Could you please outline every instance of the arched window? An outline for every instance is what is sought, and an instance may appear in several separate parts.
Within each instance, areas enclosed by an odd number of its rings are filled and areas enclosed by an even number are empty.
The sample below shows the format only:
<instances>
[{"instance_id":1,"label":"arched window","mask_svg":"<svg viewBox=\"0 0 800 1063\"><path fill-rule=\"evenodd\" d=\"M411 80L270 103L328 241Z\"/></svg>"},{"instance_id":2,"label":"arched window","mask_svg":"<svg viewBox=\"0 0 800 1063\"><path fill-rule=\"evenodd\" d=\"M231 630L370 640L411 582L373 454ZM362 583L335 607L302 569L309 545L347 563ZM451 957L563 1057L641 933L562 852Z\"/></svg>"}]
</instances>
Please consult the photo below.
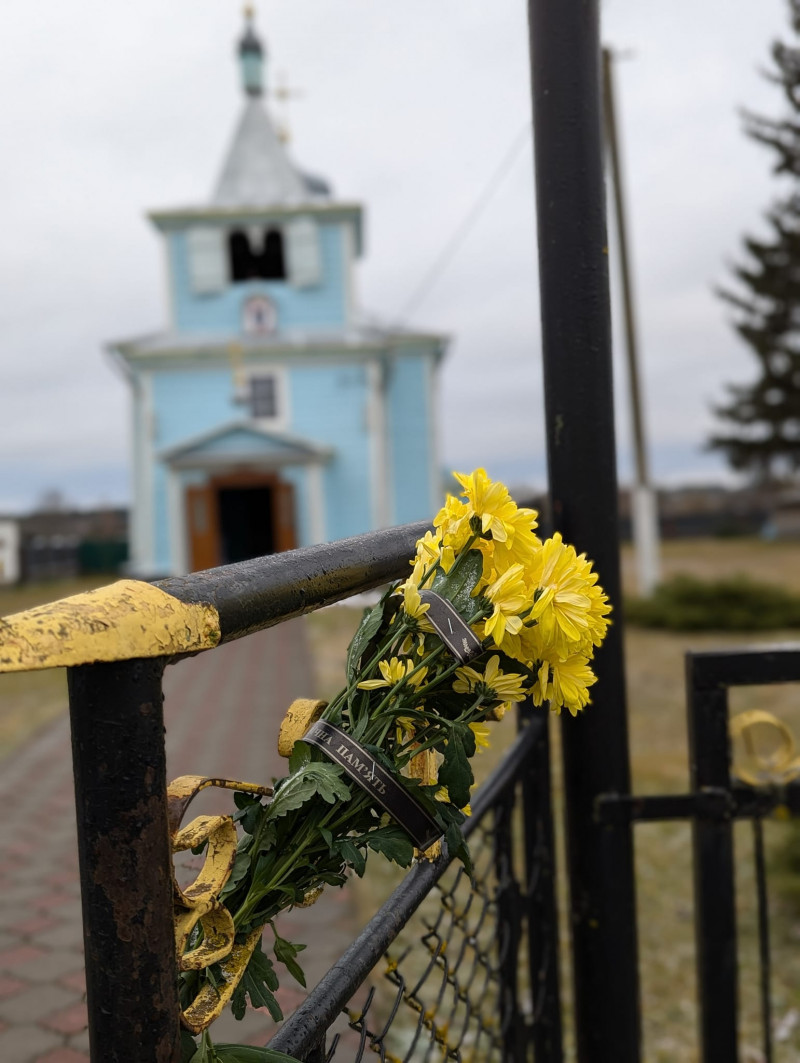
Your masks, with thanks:
<instances>
[{"instance_id":1,"label":"arched window","mask_svg":"<svg viewBox=\"0 0 800 1063\"><path fill-rule=\"evenodd\" d=\"M283 238L280 230L272 228L266 232L263 251L260 257L260 266L259 275L264 279L285 279L286 275L284 259Z\"/></svg>"},{"instance_id":2,"label":"arched window","mask_svg":"<svg viewBox=\"0 0 800 1063\"><path fill-rule=\"evenodd\" d=\"M282 280L286 278L283 235L280 229L270 228L264 233L263 244L259 247L258 232L250 234L241 230L233 230L228 237L230 272L231 280L235 282L258 278L268 280Z\"/></svg>"},{"instance_id":3,"label":"arched window","mask_svg":"<svg viewBox=\"0 0 800 1063\"><path fill-rule=\"evenodd\" d=\"M235 282L249 279L258 276L257 262L253 256L247 234L239 229L231 232L228 239L230 270L231 279Z\"/></svg>"}]
</instances>

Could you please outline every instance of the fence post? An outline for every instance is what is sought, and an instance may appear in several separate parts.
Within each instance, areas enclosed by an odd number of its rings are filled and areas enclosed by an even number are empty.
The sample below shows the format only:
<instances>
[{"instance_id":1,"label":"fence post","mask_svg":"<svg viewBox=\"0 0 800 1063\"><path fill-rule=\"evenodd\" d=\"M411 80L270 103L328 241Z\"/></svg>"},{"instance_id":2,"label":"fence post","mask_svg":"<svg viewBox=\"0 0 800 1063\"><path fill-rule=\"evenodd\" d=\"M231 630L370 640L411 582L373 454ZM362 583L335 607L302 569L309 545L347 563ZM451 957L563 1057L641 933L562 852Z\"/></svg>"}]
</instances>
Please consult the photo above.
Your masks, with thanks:
<instances>
[{"instance_id":1,"label":"fence post","mask_svg":"<svg viewBox=\"0 0 800 1063\"><path fill-rule=\"evenodd\" d=\"M622 644L607 241L603 175L598 0L528 0L533 97L541 310L550 493L554 526L595 562L615 609L615 622L595 663L599 681L593 692L593 703L578 720L567 719L563 737L577 1054L581 1063L636 1063L640 1037L633 849L630 825L604 826L594 818L594 802L599 793L629 793L630 783Z\"/></svg>"},{"instance_id":2,"label":"fence post","mask_svg":"<svg viewBox=\"0 0 800 1063\"><path fill-rule=\"evenodd\" d=\"M549 725L545 722L522 778L527 913L528 955L532 1018L531 1036L536 1063L563 1063L562 1025L559 986L559 925L555 889L555 845L552 802ZM521 707L520 720L531 720L531 704L530 700Z\"/></svg>"},{"instance_id":3,"label":"fence post","mask_svg":"<svg viewBox=\"0 0 800 1063\"><path fill-rule=\"evenodd\" d=\"M737 1031L738 1020L734 844L732 819L729 815L716 819L695 818L692 825L694 878L696 953L702 1063L734 1063L739 1057ZM710 787L731 792L728 691L715 675L704 676L702 661L689 652L686 656L686 675L691 789L697 794Z\"/></svg>"},{"instance_id":4,"label":"fence post","mask_svg":"<svg viewBox=\"0 0 800 1063\"><path fill-rule=\"evenodd\" d=\"M84 934L91 1059L97 1063L176 1063L180 1056L179 1010L172 910L171 857L167 821L162 679L165 661L157 658L77 666L68 672Z\"/></svg>"},{"instance_id":5,"label":"fence post","mask_svg":"<svg viewBox=\"0 0 800 1063\"><path fill-rule=\"evenodd\" d=\"M526 1035L519 1006L519 953L521 918L519 889L514 871L514 853L512 833L512 820L515 794L512 787L498 802L494 810L494 864L497 881L497 913L498 927L497 940L500 982L500 1022L503 1041L503 1063L523 1063L527 1057L525 1042Z\"/></svg>"}]
</instances>

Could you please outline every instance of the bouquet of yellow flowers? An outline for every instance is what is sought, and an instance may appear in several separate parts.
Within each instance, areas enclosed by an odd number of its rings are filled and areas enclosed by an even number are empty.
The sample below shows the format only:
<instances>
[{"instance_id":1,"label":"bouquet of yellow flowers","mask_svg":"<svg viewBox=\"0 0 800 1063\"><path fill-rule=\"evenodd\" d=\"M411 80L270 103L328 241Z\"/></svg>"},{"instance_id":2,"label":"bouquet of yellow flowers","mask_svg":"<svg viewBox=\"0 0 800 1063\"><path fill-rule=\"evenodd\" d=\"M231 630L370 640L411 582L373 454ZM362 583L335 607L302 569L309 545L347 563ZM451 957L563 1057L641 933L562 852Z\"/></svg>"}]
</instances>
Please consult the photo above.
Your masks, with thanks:
<instances>
[{"instance_id":1,"label":"bouquet of yellow flowers","mask_svg":"<svg viewBox=\"0 0 800 1063\"><path fill-rule=\"evenodd\" d=\"M469 810L473 755L489 741L490 725L523 697L575 715L586 706L595 677L589 662L605 635L610 607L589 561L557 534L543 542L535 535L537 512L516 506L505 486L478 469L469 475L456 475L462 495L448 496L430 531L419 540L408 579L387 589L376 606L366 611L348 650L345 688L330 702L296 702L285 719L280 741L290 772L276 783L271 798L237 792L239 840L235 860L220 896L235 928L236 958L180 975L184 1026L202 1036L199 1045L187 1035L184 1058L192 1063L280 1059L268 1050L212 1044L203 1020L224 999L241 1018L248 1002L282 1018L274 992L278 985L275 961L304 985L298 954L303 947L280 938L273 921L281 910L311 902L324 885L341 886L350 870L362 876L370 850L406 868L416 855L435 859L443 837L449 853L471 866L460 828ZM262 930L270 927L272 959L264 949ZM199 926L186 948L194 948L203 931Z\"/></svg>"}]
</instances>

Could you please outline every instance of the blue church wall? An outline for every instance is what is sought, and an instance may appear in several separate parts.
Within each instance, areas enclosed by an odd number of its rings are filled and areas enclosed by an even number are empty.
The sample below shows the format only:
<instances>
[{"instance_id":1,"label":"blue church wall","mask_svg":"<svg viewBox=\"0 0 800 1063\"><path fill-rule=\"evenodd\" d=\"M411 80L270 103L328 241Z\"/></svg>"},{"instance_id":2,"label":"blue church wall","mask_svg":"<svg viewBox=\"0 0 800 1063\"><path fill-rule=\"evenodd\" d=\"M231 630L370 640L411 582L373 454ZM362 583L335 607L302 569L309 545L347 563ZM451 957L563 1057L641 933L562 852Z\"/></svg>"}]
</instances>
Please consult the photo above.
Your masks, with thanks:
<instances>
[{"instance_id":1,"label":"blue church wall","mask_svg":"<svg viewBox=\"0 0 800 1063\"><path fill-rule=\"evenodd\" d=\"M153 546L155 569L157 573L167 573L172 571L172 564L169 533L169 520L167 494L167 476L165 464L156 461L153 473L153 517L154 535Z\"/></svg>"},{"instance_id":2,"label":"blue church wall","mask_svg":"<svg viewBox=\"0 0 800 1063\"><path fill-rule=\"evenodd\" d=\"M335 448L335 454L322 470L326 537L331 540L359 533L372 527L370 465L370 442L367 424L367 377L364 365L287 365L289 403L291 415L285 431L297 436ZM230 369L193 367L192 371L169 370L153 373L153 399L156 427L154 449L159 452L245 415L231 400L233 387ZM163 462L156 462L153 480L154 553L158 570L169 570L170 556L167 469ZM290 466L282 468L280 476L295 485L296 522L299 545L313 542L310 513L310 480L303 466ZM203 474L181 472L181 484L203 482ZM235 436L215 443L217 453L237 446Z\"/></svg>"},{"instance_id":3,"label":"blue church wall","mask_svg":"<svg viewBox=\"0 0 800 1063\"><path fill-rule=\"evenodd\" d=\"M367 424L367 379L365 367L360 365L341 365L337 366L292 366L290 377L292 413L292 431L297 435L334 446L337 452L324 469L323 476L327 539L337 539L362 532L372 527L370 467L370 442Z\"/></svg>"},{"instance_id":4,"label":"blue church wall","mask_svg":"<svg viewBox=\"0 0 800 1063\"><path fill-rule=\"evenodd\" d=\"M430 357L420 352L396 357L391 363L387 392L387 414L389 441L389 458L394 498L392 520L396 523L406 523L431 516L431 495L429 471L435 458L431 451L431 419L434 415L431 405L429 370Z\"/></svg>"},{"instance_id":5,"label":"blue church wall","mask_svg":"<svg viewBox=\"0 0 800 1063\"><path fill-rule=\"evenodd\" d=\"M153 374L153 401L156 414L156 427L155 448L160 450L201 434L242 416L241 410L232 403L234 384L231 370L227 368L196 368L191 371L162 371Z\"/></svg>"},{"instance_id":6,"label":"blue church wall","mask_svg":"<svg viewBox=\"0 0 800 1063\"><path fill-rule=\"evenodd\" d=\"M277 311L278 332L306 329L342 328L346 323L347 300L342 223L319 223L322 282L317 286L299 289L284 281L253 280L230 284L219 294L201 295L193 293L190 282L186 231L173 231L165 234L169 250L169 265L173 281L175 330L190 333L206 332L227 334L241 332L243 301L254 294L266 294L273 302Z\"/></svg>"}]
</instances>

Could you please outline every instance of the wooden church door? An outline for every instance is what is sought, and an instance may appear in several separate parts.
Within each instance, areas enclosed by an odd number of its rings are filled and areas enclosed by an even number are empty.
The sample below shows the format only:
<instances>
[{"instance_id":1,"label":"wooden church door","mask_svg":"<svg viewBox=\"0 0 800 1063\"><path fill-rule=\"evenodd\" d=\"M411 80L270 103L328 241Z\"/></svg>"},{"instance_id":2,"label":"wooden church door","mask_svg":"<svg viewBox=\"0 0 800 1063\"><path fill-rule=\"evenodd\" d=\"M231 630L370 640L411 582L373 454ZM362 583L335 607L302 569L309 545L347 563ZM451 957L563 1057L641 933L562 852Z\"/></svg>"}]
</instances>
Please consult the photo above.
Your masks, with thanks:
<instances>
[{"instance_id":1,"label":"wooden church door","mask_svg":"<svg viewBox=\"0 0 800 1063\"><path fill-rule=\"evenodd\" d=\"M189 543L190 571L196 571L211 568L219 564L219 541L218 518L214 486L210 483L202 486L190 486L186 492L186 506Z\"/></svg>"},{"instance_id":2,"label":"wooden church door","mask_svg":"<svg viewBox=\"0 0 800 1063\"><path fill-rule=\"evenodd\" d=\"M207 485L190 487L186 495L188 532L191 568L195 571L290 549L296 547L294 487L275 475L240 472L211 479Z\"/></svg>"}]
</instances>

